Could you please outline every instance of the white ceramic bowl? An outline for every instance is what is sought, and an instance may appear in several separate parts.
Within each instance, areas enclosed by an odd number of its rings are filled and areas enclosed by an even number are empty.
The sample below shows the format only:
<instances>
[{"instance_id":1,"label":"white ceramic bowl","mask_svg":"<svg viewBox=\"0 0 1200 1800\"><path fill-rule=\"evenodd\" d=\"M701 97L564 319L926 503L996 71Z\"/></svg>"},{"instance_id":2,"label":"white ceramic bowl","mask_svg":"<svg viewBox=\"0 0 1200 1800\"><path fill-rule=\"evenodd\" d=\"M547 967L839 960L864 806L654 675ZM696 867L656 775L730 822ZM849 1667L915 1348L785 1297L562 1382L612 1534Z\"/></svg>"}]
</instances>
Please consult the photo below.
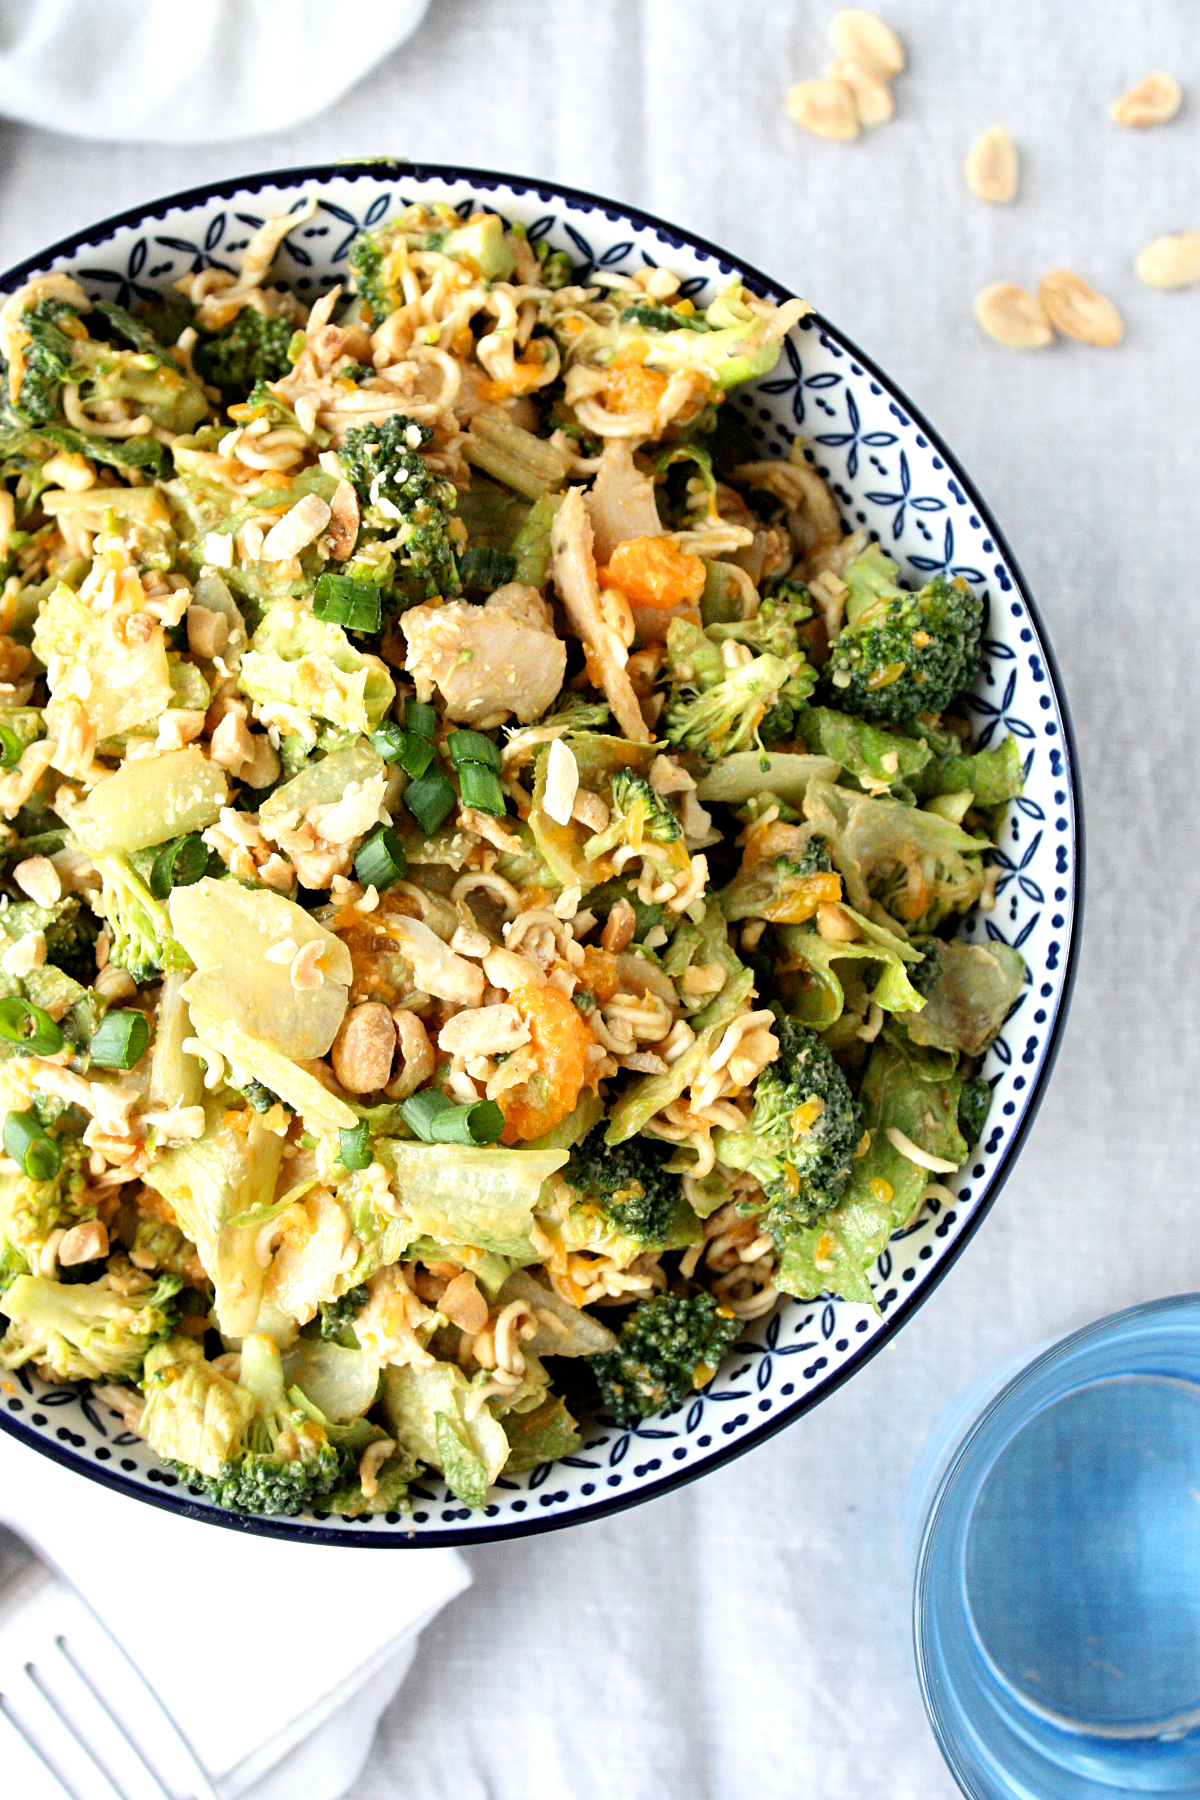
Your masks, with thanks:
<instances>
[{"instance_id":1,"label":"white ceramic bowl","mask_svg":"<svg viewBox=\"0 0 1200 1800\"><path fill-rule=\"evenodd\" d=\"M1083 875L1082 817L1072 733L1050 646L1011 552L964 471L924 419L875 364L816 313L793 330L774 374L730 398L746 413L763 455L784 455L799 433L851 526L867 526L915 581L945 569L966 577L987 600L984 663L970 704L981 746L1014 732L1026 759L1026 792L1008 811L994 911L964 923L967 938L1004 940L1021 948L1030 977L981 1071L995 1086L986 1136L951 1184L955 1205L931 1203L915 1227L894 1237L871 1272L880 1312L839 1300L783 1303L729 1354L712 1384L687 1405L628 1431L597 1427L577 1455L498 1482L484 1509L466 1509L435 1476L414 1484L412 1513L352 1521L317 1517L254 1519L222 1513L179 1483L112 1413L70 1387L50 1388L24 1369L0 1392L0 1425L48 1456L136 1499L238 1528L285 1538L368 1546L474 1542L550 1530L634 1505L730 1460L800 1416L861 1367L925 1300L976 1230L1012 1168L1050 1075L1074 975ZM733 275L776 301L786 293L733 256L654 218L574 190L488 172L383 161L283 171L212 184L106 220L29 260L0 280L4 292L47 269L70 270L90 293L126 304L189 272L228 263L263 218L317 197L317 213L282 246L274 278L310 299L344 277L351 238L413 201L447 201L464 216L481 207L521 223L581 264L623 271L662 262L684 278L683 292L702 305Z\"/></svg>"}]
</instances>

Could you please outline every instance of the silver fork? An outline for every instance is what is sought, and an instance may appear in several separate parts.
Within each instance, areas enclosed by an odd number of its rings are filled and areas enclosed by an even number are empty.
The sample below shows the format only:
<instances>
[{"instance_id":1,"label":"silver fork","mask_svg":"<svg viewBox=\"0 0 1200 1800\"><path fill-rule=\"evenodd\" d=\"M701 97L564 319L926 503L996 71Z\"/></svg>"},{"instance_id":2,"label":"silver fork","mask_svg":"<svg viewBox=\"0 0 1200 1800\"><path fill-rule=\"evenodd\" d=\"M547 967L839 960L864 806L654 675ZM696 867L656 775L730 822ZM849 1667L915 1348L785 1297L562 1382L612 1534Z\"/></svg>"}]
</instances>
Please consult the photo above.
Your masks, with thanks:
<instances>
[{"instance_id":1,"label":"silver fork","mask_svg":"<svg viewBox=\"0 0 1200 1800\"><path fill-rule=\"evenodd\" d=\"M73 1590L38 1564L5 1592L0 1617L0 1763L3 1792L17 1800L171 1800L219 1800L192 1749L133 1663ZM147 1643L151 1645L163 1625L158 1597L147 1596Z\"/></svg>"}]
</instances>

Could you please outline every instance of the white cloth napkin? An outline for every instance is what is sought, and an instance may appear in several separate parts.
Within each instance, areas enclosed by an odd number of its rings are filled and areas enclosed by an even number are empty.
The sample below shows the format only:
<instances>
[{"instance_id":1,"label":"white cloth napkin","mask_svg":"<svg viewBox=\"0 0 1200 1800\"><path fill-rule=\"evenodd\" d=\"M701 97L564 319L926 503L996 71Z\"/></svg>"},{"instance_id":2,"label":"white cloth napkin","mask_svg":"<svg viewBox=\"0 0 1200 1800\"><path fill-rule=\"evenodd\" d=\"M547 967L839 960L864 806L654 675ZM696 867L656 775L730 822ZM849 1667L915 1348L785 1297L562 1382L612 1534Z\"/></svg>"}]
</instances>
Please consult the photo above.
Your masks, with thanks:
<instances>
[{"instance_id":1,"label":"white cloth napkin","mask_svg":"<svg viewBox=\"0 0 1200 1800\"><path fill-rule=\"evenodd\" d=\"M311 118L345 94L416 28L429 0L372 0L366 15L351 19L345 6L317 0L171 0L0 0L0 114L69 135L118 142L211 143L281 131Z\"/></svg>"},{"instance_id":2,"label":"white cloth napkin","mask_svg":"<svg viewBox=\"0 0 1200 1800\"><path fill-rule=\"evenodd\" d=\"M377 1721L408 1670L421 1628L471 1580L463 1560L450 1550L374 1551L283 1542L183 1519L125 1498L60 1467L0 1432L0 1516L75 1588L143 1673L193 1747L224 1800L337 1800L355 1779L369 1751ZM146 1595L180 1593L179 1636L174 1654L146 1634Z\"/></svg>"}]
</instances>

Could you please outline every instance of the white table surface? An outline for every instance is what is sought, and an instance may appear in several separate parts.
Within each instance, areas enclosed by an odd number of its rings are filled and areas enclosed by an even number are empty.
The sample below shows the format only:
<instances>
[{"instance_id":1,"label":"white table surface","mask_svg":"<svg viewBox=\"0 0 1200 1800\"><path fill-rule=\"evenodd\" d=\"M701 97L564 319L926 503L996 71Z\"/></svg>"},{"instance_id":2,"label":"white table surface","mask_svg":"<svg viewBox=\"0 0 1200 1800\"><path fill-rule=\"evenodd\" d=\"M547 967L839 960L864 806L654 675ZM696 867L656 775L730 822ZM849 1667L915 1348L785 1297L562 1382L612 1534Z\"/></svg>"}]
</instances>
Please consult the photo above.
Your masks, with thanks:
<instances>
[{"instance_id":1,"label":"white table surface","mask_svg":"<svg viewBox=\"0 0 1200 1800\"><path fill-rule=\"evenodd\" d=\"M1094 0L1085 8L1027 0L892 0L884 9L909 48L895 122L847 147L800 135L783 114L784 84L823 71L828 0L436 0L416 37L337 108L298 132L209 149L108 148L0 123L0 267L87 222L152 196L226 174L380 151L544 175L626 200L723 243L813 300L886 368L950 441L992 506L1038 598L1072 704L1085 776L1090 860L1084 948L1071 1020L1050 1091L1015 1174L978 1236L926 1307L863 1373L790 1430L734 1465L664 1500L599 1524L469 1554L476 1585L426 1633L414 1672L389 1712L353 1800L707 1800L842 1799L947 1800L955 1791L927 1728L914 1675L898 1522L914 1455L945 1400L999 1359L1120 1306L1200 1284L1200 1213L1195 1192L1199 797L1195 779L1200 581L1186 523L1199 483L1200 290L1162 295L1136 283L1130 259L1147 238L1199 223L1200 34L1193 0ZM970 301L987 281L1036 279L1054 264L1075 265L1114 299L1127 319L1127 341L1108 352L1065 343L1035 355L1006 352L980 336ZM1003 121L1022 152L1022 193L1012 208L987 208L964 190L960 162L977 130ZM1163 130L1123 132L1106 121L1109 98L1158 67L1175 73L1189 91L1183 114Z\"/></svg>"}]
</instances>

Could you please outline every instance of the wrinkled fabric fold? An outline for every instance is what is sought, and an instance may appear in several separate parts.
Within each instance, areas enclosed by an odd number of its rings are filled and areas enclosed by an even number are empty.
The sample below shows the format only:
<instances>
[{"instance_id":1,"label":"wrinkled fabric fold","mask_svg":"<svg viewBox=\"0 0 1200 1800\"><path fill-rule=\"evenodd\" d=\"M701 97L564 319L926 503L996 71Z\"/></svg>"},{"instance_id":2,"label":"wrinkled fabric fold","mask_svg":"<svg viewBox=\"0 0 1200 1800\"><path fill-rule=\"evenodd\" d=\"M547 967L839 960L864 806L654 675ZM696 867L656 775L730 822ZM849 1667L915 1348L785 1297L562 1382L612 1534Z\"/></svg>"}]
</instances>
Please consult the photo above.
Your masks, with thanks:
<instances>
[{"instance_id":1,"label":"wrinkled fabric fold","mask_svg":"<svg viewBox=\"0 0 1200 1800\"><path fill-rule=\"evenodd\" d=\"M270 0L198 0L182 9L171 0L107 0L101 8L72 0L6 0L0 8L0 115L76 137L114 142L215 143L288 129L318 114L343 96L415 29L429 0L376 0L367 23L350 31L343 8L316 0L290 0L285 9Z\"/></svg>"},{"instance_id":2,"label":"wrinkled fabric fold","mask_svg":"<svg viewBox=\"0 0 1200 1800\"><path fill-rule=\"evenodd\" d=\"M0 1517L81 1595L142 1672L193 1747L224 1800L336 1800L354 1779L369 1750L378 1719L408 1671L421 1629L470 1582L469 1571L454 1551L433 1549L388 1553L277 1540L175 1516L87 1481L0 1433ZM188 1653L171 1656L146 1631L147 1593L164 1589L194 1597L178 1621ZM340 1615L336 1631L326 1629L338 1606L352 1608L353 1624Z\"/></svg>"}]
</instances>

